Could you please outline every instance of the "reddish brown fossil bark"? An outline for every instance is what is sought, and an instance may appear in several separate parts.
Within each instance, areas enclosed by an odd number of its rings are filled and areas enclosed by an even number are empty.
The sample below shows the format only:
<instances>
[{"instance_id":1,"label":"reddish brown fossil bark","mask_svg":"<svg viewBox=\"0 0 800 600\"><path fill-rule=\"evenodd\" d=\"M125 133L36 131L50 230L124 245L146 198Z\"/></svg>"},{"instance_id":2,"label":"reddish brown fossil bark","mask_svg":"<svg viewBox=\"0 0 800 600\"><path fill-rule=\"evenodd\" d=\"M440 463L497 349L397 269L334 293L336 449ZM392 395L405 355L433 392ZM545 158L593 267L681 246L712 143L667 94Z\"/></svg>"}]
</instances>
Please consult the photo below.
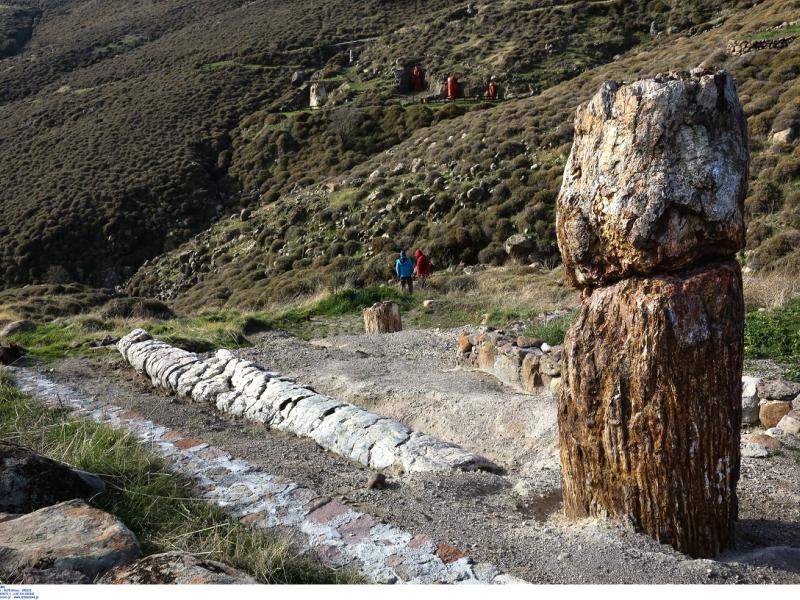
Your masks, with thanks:
<instances>
[{"instance_id":1,"label":"reddish brown fossil bark","mask_svg":"<svg viewBox=\"0 0 800 600\"><path fill-rule=\"evenodd\" d=\"M739 476L739 435L744 311L740 267L731 260L692 270L656 277L628 279L611 286L597 289L582 303L581 310L565 341L565 359L559 409L559 424L566 514L570 517L605 516L627 520L659 540L695 557L710 557L733 543L737 506L736 486Z\"/></svg>"}]
</instances>

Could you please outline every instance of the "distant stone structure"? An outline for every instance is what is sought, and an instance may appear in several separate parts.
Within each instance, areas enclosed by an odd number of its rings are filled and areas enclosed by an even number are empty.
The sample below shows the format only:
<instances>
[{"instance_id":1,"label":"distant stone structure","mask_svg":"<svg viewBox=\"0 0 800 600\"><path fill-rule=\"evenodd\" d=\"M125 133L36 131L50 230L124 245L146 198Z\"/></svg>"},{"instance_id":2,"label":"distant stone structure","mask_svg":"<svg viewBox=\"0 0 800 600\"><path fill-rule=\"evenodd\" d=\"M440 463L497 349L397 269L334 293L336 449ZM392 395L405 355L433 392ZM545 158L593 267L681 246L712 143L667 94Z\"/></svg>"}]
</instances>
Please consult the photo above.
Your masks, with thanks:
<instances>
[{"instance_id":1,"label":"distant stone structure","mask_svg":"<svg viewBox=\"0 0 800 600\"><path fill-rule=\"evenodd\" d=\"M400 309L396 303L390 302L378 302L371 307L364 309L363 314L366 334L391 333L402 331L402 323Z\"/></svg>"},{"instance_id":2,"label":"distant stone structure","mask_svg":"<svg viewBox=\"0 0 800 600\"><path fill-rule=\"evenodd\" d=\"M746 125L734 81L728 73L695 70L690 77L670 73L627 85L607 81L589 102L577 110L574 141L557 204L557 232L568 281L583 292L579 315L566 336L558 416L566 516L570 517L605 516L626 520L660 541L694 557L710 557L733 544L738 509L736 487L739 480L744 308L740 268L733 255L744 246L743 201L747 191L748 159Z\"/></svg>"},{"instance_id":3,"label":"distant stone structure","mask_svg":"<svg viewBox=\"0 0 800 600\"><path fill-rule=\"evenodd\" d=\"M310 108L315 109L321 108L327 102L327 94L325 86L322 82L316 82L310 84L310 93L309 104Z\"/></svg>"}]
</instances>

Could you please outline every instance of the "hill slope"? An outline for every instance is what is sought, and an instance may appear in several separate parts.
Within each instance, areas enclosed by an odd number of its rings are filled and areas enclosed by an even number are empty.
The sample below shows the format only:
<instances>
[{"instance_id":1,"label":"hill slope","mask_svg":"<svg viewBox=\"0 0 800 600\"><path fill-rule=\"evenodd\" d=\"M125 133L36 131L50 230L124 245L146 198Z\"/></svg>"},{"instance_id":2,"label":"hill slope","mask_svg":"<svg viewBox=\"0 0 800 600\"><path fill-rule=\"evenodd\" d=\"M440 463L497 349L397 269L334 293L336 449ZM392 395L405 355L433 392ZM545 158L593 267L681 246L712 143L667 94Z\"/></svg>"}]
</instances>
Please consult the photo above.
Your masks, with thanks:
<instances>
[{"instance_id":1,"label":"hill slope","mask_svg":"<svg viewBox=\"0 0 800 600\"><path fill-rule=\"evenodd\" d=\"M618 60L587 71L536 96L495 105L452 105L431 114L452 113L453 117L420 129L405 141L322 184L287 194L246 216L222 222L175 251L144 266L129 283L129 291L171 299L188 309L213 303L234 306L258 306L274 300L312 292L323 286L357 285L384 280L391 274L392 255L400 248L426 247L438 267L461 263L498 263L508 259L501 243L514 232L526 233L533 241L532 254L545 261L557 259L553 221L554 202L571 142L573 108L590 97L605 79L629 80L673 69L690 69L703 62L729 68L739 82L741 100L748 117L752 156L750 192L747 199L748 249L741 259L752 268L777 269L796 274L800 268L800 155L797 140L782 141L777 132L800 130L800 41L778 50L760 50L737 57L726 52L729 40L772 37L792 27L764 31L800 16L800 3L772 0L751 7L728 10L696 35L663 35L630 51Z\"/></svg>"},{"instance_id":2,"label":"hill slope","mask_svg":"<svg viewBox=\"0 0 800 600\"><path fill-rule=\"evenodd\" d=\"M483 77L496 71L507 93L542 89L649 40L650 23L695 32L718 10L740 4L731 0L682 3L676 8L661 0L477 2L477 15L466 15L462 0L368 0L356 6L342 1L151 0L94 2L86 0L16 0L0 20L0 39L15 39L0 60L0 234L0 287L45 281L73 281L110 286L126 281L145 261L167 252L224 217L243 208L274 204L282 195L341 174L409 138L415 131L458 116L466 107L420 107L394 95L392 77L397 62L423 61L434 85L448 72L462 72L473 91L481 92ZM291 81L294 72L315 73L331 91L330 109L313 115L303 110L308 97L307 83ZM541 124L533 124L532 136L547 135ZM348 63L351 47L360 57L356 64Z\"/></svg>"}]
</instances>

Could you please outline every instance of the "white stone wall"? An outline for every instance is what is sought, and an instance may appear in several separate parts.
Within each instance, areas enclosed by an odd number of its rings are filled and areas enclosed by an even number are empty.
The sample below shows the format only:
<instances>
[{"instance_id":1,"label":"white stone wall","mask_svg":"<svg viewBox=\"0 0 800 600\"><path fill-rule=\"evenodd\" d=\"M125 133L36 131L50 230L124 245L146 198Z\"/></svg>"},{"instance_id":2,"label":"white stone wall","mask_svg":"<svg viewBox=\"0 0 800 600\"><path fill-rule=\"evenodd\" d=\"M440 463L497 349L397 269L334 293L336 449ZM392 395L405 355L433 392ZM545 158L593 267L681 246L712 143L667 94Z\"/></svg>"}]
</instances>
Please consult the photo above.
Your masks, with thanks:
<instances>
[{"instance_id":1,"label":"white stone wall","mask_svg":"<svg viewBox=\"0 0 800 600\"><path fill-rule=\"evenodd\" d=\"M156 340L143 330L137 329L119 341L118 348L123 357L138 371L147 375L155 385L200 402L214 405L219 411L262 423L280 430L312 438L322 447L376 470L391 470L398 472L500 470L497 466L485 458L455 445L412 430L398 422L366 411L358 407L314 392L277 373L265 370L251 362L236 358L230 351L221 350L208 360Z\"/></svg>"}]
</instances>

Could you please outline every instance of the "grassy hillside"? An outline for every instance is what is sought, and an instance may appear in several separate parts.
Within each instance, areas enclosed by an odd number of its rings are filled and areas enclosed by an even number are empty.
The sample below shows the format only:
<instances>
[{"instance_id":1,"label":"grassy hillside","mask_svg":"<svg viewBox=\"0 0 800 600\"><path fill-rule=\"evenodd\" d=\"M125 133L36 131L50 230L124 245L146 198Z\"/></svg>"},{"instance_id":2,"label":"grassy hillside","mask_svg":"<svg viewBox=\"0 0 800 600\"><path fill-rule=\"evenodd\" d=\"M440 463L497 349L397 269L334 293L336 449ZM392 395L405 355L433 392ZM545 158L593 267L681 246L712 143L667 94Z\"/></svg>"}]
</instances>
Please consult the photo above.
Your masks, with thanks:
<instances>
[{"instance_id":1,"label":"grassy hillside","mask_svg":"<svg viewBox=\"0 0 800 600\"><path fill-rule=\"evenodd\" d=\"M699 31L717 11L747 3L725 0L673 4L660 0L478 2L476 16L465 16L463 0L367 0L356 7L343 1L241 2L237 0L107 0L17 0L0 14L37 15L33 21L0 17L0 39L31 37L0 57L0 237L0 288L35 282L118 285L148 260L170 251L209 226L247 207L272 206L277 212L297 198L287 194L357 168L423 130L447 131L451 119L481 106L420 106L391 94L395 62L423 61L433 81L458 71L478 90L484 76L496 72L506 91L538 90L612 59L615 54L648 42L651 21L661 30ZM331 95L330 109L312 114L307 111L308 84L291 79L296 70L323 80ZM498 160L513 173L520 166L512 161L521 155L517 131L498 129L510 144ZM524 135L549 136L548 122L516 124ZM474 232L468 236L470 261L490 243ZM495 109L466 122L483 122L492 129L505 112ZM451 163L449 148L440 144L431 163ZM329 255L352 239L338 240L319 240ZM280 237L259 235L262 252L277 244ZM425 230L422 238L444 240L444 234ZM500 205L516 192L499 191ZM349 48L355 49L360 60L350 65ZM298 210L314 213L317 204L301 205ZM504 220L497 232L512 230ZM397 147L400 155L416 145ZM322 250L303 255L313 260ZM351 243L348 255L358 255Z\"/></svg>"},{"instance_id":2,"label":"grassy hillside","mask_svg":"<svg viewBox=\"0 0 800 600\"><path fill-rule=\"evenodd\" d=\"M630 80L669 70L688 70L702 63L728 68L738 80L740 95L748 119L752 157L750 191L746 201L749 245L741 260L754 269L794 274L800 271L800 154L797 141L777 142L773 134L788 128L800 133L800 41L780 50L763 50L743 56L728 55L727 41L775 34L765 30L800 17L800 1L773 0L727 10L693 35L665 33L631 50L617 60L585 72L532 97L498 104L461 104L423 107L431 124L414 132L410 138L320 185L307 187L268 203L244 218L223 221L178 249L144 266L127 287L134 294L161 296L185 308L213 305L257 307L273 301L313 292L322 287L355 286L385 281L390 276L394 253L401 248L425 247L438 269L461 263L502 263L508 259L501 243L513 233L527 233L535 243L534 253L544 264L558 261L554 229L554 203L571 143L574 108L594 94L604 79Z\"/></svg>"}]
</instances>

